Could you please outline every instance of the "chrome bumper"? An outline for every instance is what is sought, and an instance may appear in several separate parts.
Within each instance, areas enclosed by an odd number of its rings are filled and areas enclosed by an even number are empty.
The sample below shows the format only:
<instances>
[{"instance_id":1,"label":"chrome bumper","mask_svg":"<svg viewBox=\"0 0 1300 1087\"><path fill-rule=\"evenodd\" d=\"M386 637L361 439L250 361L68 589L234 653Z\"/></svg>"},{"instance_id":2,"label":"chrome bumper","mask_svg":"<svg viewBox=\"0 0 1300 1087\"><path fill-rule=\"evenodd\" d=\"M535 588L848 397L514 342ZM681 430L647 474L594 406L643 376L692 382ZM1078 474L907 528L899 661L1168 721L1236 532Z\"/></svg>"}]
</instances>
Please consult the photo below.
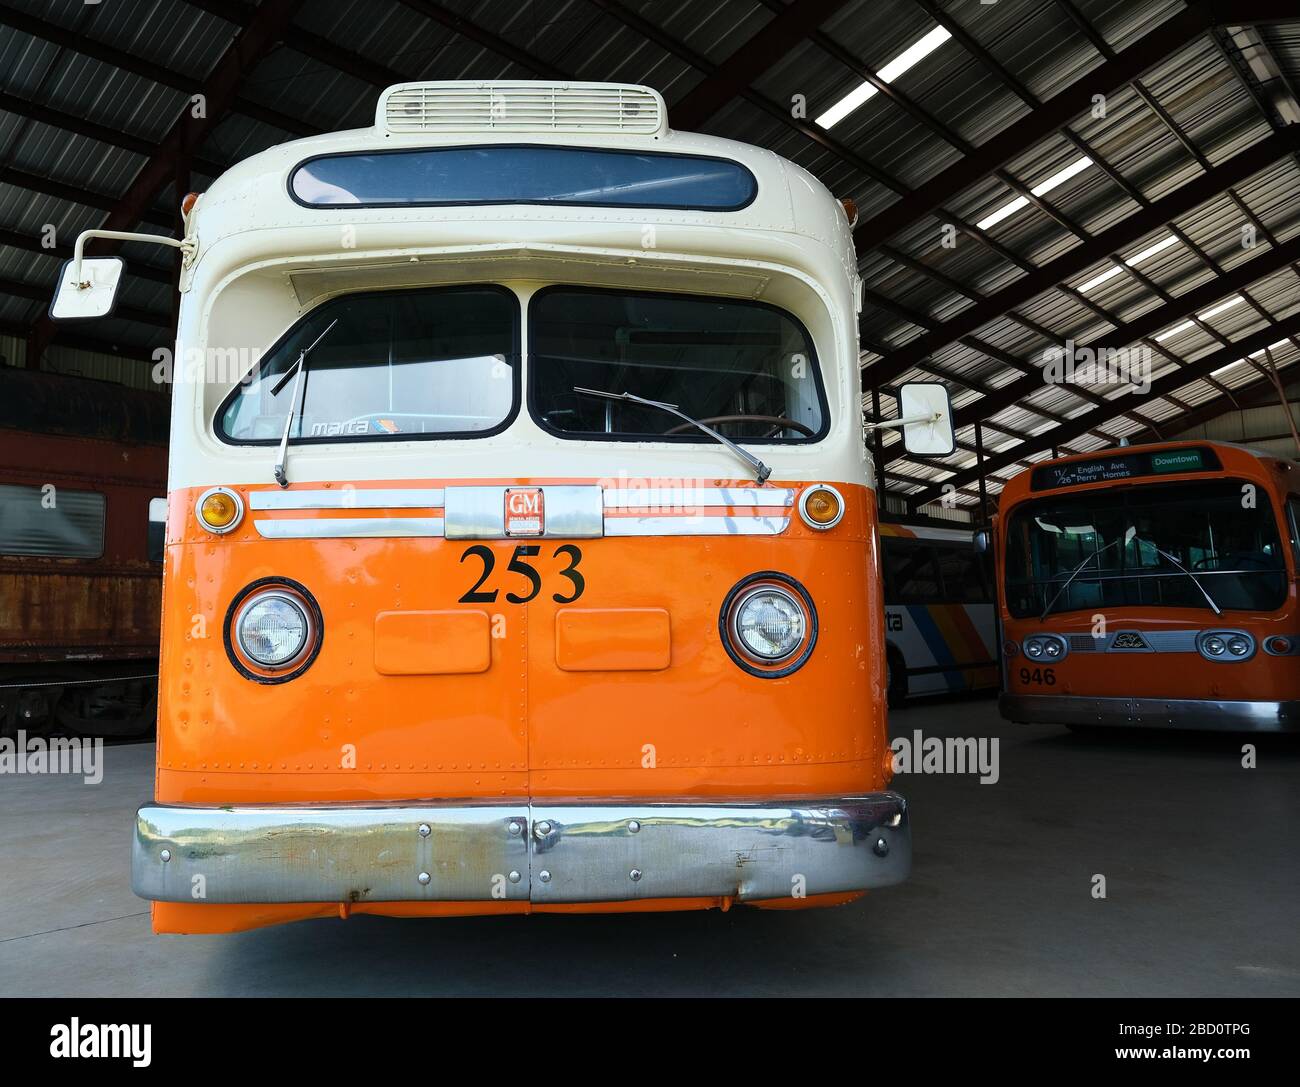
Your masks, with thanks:
<instances>
[{"instance_id":1,"label":"chrome bumper","mask_svg":"<svg viewBox=\"0 0 1300 1087\"><path fill-rule=\"evenodd\" d=\"M856 797L768 803L643 803L516 802L487 805L413 804L210 808L146 805L137 813L132 854L132 888L138 896L156 901L245 903L531 900L540 903L577 903L689 897L730 897L741 901L798 897L881 887L901 882L910 872L911 846L906 800L893 792Z\"/></svg>"},{"instance_id":2,"label":"chrome bumper","mask_svg":"<svg viewBox=\"0 0 1300 1087\"><path fill-rule=\"evenodd\" d=\"M1216 731L1269 732L1300 732L1300 701L1232 701L1120 698L1094 698L1075 696L1017 696L1003 693L999 700L999 710L1005 719L1019 723L1143 727Z\"/></svg>"}]
</instances>

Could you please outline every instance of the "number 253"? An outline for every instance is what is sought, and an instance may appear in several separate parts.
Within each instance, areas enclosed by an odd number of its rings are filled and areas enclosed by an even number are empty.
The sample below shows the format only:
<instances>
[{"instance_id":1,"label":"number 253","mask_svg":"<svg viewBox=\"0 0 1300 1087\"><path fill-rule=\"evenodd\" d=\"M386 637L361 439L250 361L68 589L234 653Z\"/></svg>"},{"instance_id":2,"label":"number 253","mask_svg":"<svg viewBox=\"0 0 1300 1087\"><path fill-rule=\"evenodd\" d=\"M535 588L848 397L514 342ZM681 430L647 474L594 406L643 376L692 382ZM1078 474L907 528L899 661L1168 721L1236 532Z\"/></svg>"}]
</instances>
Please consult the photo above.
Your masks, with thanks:
<instances>
[{"instance_id":1,"label":"number 253","mask_svg":"<svg viewBox=\"0 0 1300 1087\"><path fill-rule=\"evenodd\" d=\"M540 545L517 545L505 569L524 578L527 585L527 593L507 592L505 598L509 603L522 604L533 600L542 590L542 576L527 560L538 556L541 551ZM496 562L496 556L492 549L484 545L475 545L466 549L459 560L462 564L472 557L482 563L482 573L472 587L458 599L463 603L490 603L497 601L499 588L484 589L484 585L492 578ZM557 592L552 594L552 599L559 604L571 603L579 598L585 590L585 580L578 568L583 556L578 546L567 544L556 548L551 558L567 558L567 566L556 575L568 580L572 591L567 595Z\"/></svg>"}]
</instances>

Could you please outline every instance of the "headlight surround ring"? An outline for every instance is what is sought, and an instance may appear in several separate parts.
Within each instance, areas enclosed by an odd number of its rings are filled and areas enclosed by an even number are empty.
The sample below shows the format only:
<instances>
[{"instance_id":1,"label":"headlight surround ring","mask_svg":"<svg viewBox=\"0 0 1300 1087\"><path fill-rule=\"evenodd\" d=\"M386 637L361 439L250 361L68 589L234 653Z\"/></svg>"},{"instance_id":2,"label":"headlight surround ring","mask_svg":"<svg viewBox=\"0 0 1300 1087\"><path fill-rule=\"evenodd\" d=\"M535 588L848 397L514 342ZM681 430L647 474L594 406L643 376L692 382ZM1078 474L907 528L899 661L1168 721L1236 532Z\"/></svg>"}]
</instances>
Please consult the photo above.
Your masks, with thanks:
<instances>
[{"instance_id":1,"label":"headlight surround ring","mask_svg":"<svg viewBox=\"0 0 1300 1087\"><path fill-rule=\"evenodd\" d=\"M765 679L783 678L795 672L804 665L813 652L819 633L818 616L813 600L805 588L794 577L774 571L760 571L744 577L729 591L720 608L718 622L720 639L726 651L735 664L750 675ZM802 639L791 655L767 662L756 656L751 656L741 644L734 624L742 604L755 593L766 587L788 599L802 609L805 628Z\"/></svg>"},{"instance_id":2,"label":"headlight surround ring","mask_svg":"<svg viewBox=\"0 0 1300 1087\"><path fill-rule=\"evenodd\" d=\"M290 681L307 670L319 654L323 641L323 616L318 603L306 587L290 578L272 576L259 579L246 586L234 597L227 611L223 627L224 648L232 665L243 677L258 683L272 685ZM237 628L248 607L257 602L256 598L268 594L278 594L288 598L306 617L307 633L304 648L282 665L265 665L253 658L239 641Z\"/></svg>"},{"instance_id":3,"label":"headlight surround ring","mask_svg":"<svg viewBox=\"0 0 1300 1087\"><path fill-rule=\"evenodd\" d=\"M1231 629L1208 629L1200 632L1196 638L1196 649L1202 658L1215 663L1231 663L1249 661L1255 656L1258 646L1256 639L1249 632ZM1213 651L1211 646L1217 646L1217 652Z\"/></svg>"}]
</instances>

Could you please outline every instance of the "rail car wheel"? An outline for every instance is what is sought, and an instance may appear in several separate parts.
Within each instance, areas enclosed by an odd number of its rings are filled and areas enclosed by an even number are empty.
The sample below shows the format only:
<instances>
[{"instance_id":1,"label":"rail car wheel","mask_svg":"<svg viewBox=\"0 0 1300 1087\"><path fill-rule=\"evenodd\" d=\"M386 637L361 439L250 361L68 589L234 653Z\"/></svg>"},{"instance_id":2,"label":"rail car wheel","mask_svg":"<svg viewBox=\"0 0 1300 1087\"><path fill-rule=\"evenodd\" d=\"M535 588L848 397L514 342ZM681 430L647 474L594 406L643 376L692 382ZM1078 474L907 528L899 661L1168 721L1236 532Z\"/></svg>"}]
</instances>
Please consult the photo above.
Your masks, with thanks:
<instances>
[{"instance_id":1,"label":"rail car wheel","mask_svg":"<svg viewBox=\"0 0 1300 1087\"><path fill-rule=\"evenodd\" d=\"M897 708L905 702L907 695L908 687L905 663L900 653L890 647L886 653L887 665L887 703L890 708Z\"/></svg>"},{"instance_id":2,"label":"rail car wheel","mask_svg":"<svg viewBox=\"0 0 1300 1087\"><path fill-rule=\"evenodd\" d=\"M20 730L30 737L44 736L54 724L53 699L59 689L55 687L35 687L10 687L0 692L0 735L16 739Z\"/></svg>"},{"instance_id":3,"label":"rail car wheel","mask_svg":"<svg viewBox=\"0 0 1300 1087\"><path fill-rule=\"evenodd\" d=\"M66 687L55 706L54 715L59 725L71 734L88 737L131 738L145 735L154 728L157 702L157 682L153 679L116 680L108 676L101 683Z\"/></svg>"}]
</instances>

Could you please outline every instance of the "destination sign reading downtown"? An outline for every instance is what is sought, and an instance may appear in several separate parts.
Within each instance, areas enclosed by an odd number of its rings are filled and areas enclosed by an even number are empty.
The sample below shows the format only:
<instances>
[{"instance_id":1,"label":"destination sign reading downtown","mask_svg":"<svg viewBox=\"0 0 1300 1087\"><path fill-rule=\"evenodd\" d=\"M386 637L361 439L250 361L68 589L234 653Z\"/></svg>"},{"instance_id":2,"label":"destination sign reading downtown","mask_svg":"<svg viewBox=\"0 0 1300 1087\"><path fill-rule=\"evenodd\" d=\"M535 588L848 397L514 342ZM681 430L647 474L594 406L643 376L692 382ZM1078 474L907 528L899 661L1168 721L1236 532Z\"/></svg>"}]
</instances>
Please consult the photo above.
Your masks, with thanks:
<instances>
[{"instance_id":1,"label":"destination sign reading downtown","mask_svg":"<svg viewBox=\"0 0 1300 1087\"><path fill-rule=\"evenodd\" d=\"M1221 466L1217 456L1209 449L1192 448L1147 452L1119 453L1087 460L1040 466L1034 469L1031 479L1031 489L1040 490L1121 480L1145 476L1219 470Z\"/></svg>"}]
</instances>

